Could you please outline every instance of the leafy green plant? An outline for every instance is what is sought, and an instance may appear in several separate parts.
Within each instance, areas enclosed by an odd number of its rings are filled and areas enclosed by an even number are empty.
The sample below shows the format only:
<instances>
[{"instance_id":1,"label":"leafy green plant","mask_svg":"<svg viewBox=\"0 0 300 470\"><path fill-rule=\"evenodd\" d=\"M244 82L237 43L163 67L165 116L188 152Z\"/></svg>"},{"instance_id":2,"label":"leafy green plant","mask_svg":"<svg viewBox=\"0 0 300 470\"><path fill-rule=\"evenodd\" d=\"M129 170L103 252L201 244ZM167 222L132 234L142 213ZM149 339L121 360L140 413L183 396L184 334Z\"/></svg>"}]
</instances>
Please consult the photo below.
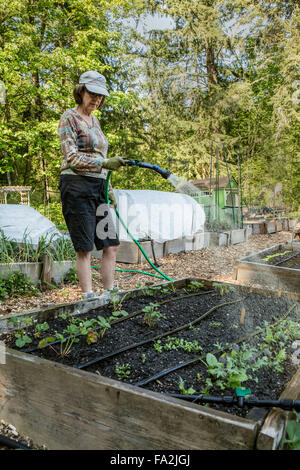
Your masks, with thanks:
<instances>
[{"instance_id":1,"label":"leafy green plant","mask_svg":"<svg viewBox=\"0 0 300 470\"><path fill-rule=\"evenodd\" d=\"M287 422L286 426L285 435L282 439L280 445L281 449L285 447L285 445L288 449L293 450L300 450L300 413L298 413L294 411L295 420L289 419Z\"/></svg>"},{"instance_id":2,"label":"leafy green plant","mask_svg":"<svg viewBox=\"0 0 300 470\"><path fill-rule=\"evenodd\" d=\"M54 261L62 262L67 260L71 261L75 261L76 257L76 253L72 241L68 238L63 236L58 239L50 240L46 248L45 252L53 262Z\"/></svg>"},{"instance_id":3,"label":"leafy green plant","mask_svg":"<svg viewBox=\"0 0 300 470\"><path fill-rule=\"evenodd\" d=\"M54 349L56 353L62 357L64 357L69 354L70 351L74 343L80 342L79 341L79 340L76 336L78 335L79 331L78 327L75 325L68 325L68 327L63 331L69 334L68 335L67 337L64 336L60 333L56 333L56 339L60 341L60 349L59 353L55 348L51 348Z\"/></svg>"},{"instance_id":4,"label":"leafy green plant","mask_svg":"<svg viewBox=\"0 0 300 470\"><path fill-rule=\"evenodd\" d=\"M165 345L161 348L167 351L174 349L174 350L181 349L185 351L186 352L197 352L202 350L203 349L196 340L192 341L188 341L182 338L172 337L168 336Z\"/></svg>"},{"instance_id":5,"label":"leafy green plant","mask_svg":"<svg viewBox=\"0 0 300 470\"><path fill-rule=\"evenodd\" d=\"M196 281L191 281L188 285L187 287L191 289L196 290L201 288L205 285L203 283Z\"/></svg>"},{"instance_id":6,"label":"leafy green plant","mask_svg":"<svg viewBox=\"0 0 300 470\"><path fill-rule=\"evenodd\" d=\"M142 311L144 314L143 322L149 326L150 328L154 327L155 324L157 320L161 318L165 318L165 316L158 311L157 308L159 304L155 303L150 303L148 306L144 307Z\"/></svg>"},{"instance_id":7,"label":"leafy green plant","mask_svg":"<svg viewBox=\"0 0 300 470\"><path fill-rule=\"evenodd\" d=\"M77 269L75 268L70 268L66 274L65 273L64 279L64 283L70 283L73 285L77 284L78 282L78 278Z\"/></svg>"},{"instance_id":8,"label":"leafy green plant","mask_svg":"<svg viewBox=\"0 0 300 470\"><path fill-rule=\"evenodd\" d=\"M211 353L206 354L206 361L207 371L212 377L216 386L223 390L227 388L234 388L241 387L242 383L252 378L252 373L254 372L267 363L267 359L265 356L261 358L256 357L256 348L245 345L240 346L234 345L230 353L223 353L219 359Z\"/></svg>"},{"instance_id":9,"label":"leafy green plant","mask_svg":"<svg viewBox=\"0 0 300 470\"><path fill-rule=\"evenodd\" d=\"M39 240L37 245L34 245L29 235L25 229L22 239L19 243L14 239L9 239L0 228L0 255L1 263L7 263L7 264L15 262L15 263L22 262L40 262L45 255L50 241L46 239L43 235Z\"/></svg>"},{"instance_id":10,"label":"leafy green plant","mask_svg":"<svg viewBox=\"0 0 300 470\"><path fill-rule=\"evenodd\" d=\"M215 282L211 285L214 287L218 290L219 290L220 295L222 296L224 295L235 291L235 288L231 286L224 284L222 284Z\"/></svg>"},{"instance_id":11,"label":"leafy green plant","mask_svg":"<svg viewBox=\"0 0 300 470\"><path fill-rule=\"evenodd\" d=\"M109 320L107 320L103 317L99 315L97 318L97 323L99 330L99 334L100 339L102 339L107 329L111 327L110 324Z\"/></svg>"},{"instance_id":12,"label":"leafy green plant","mask_svg":"<svg viewBox=\"0 0 300 470\"><path fill-rule=\"evenodd\" d=\"M111 291L110 289L111 297L109 301L113 306L113 313L120 312L122 312L122 305L126 298L130 293L131 292L126 292L121 298L119 293L113 289Z\"/></svg>"},{"instance_id":13,"label":"leafy green plant","mask_svg":"<svg viewBox=\"0 0 300 470\"><path fill-rule=\"evenodd\" d=\"M86 336L86 342L88 345L93 344L95 344L98 340L98 335L96 331L92 330L89 330Z\"/></svg>"},{"instance_id":14,"label":"leafy green plant","mask_svg":"<svg viewBox=\"0 0 300 470\"><path fill-rule=\"evenodd\" d=\"M300 324L290 319L286 319L275 325L269 325L266 321L264 325L265 331L262 337L262 342L259 343L258 347L262 354L264 354L266 358L266 366L281 372L283 369L283 363L288 357L286 349L289 342L294 340L300 338Z\"/></svg>"},{"instance_id":15,"label":"leafy green plant","mask_svg":"<svg viewBox=\"0 0 300 470\"><path fill-rule=\"evenodd\" d=\"M158 341L154 341L154 348L156 352L161 353L163 350L163 346L161 344L161 340L156 340Z\"/></svg>"},{"instance_id":16,"label":"leafy green plant","mask_svg":"<svg viewBox=\"0 0 300 470\"><path fill-rule=\"evenodd\" d=\"M120 381L124 379L128 378L131 373L131 369L129 364L127 363L122 365L117 365L115 368L115 372L117 376Z\"/></svg>"},{"instance_id":17,"label":"leafy green plant","mask_svg":"<svg viewBox=\"0 0 300 470\"><path fill-rule=\"evenodd\" d=\"M146 362L147 358L146 359L146 354L143 353L142 356L142 363L144 364Z\"/></svg>"},{"instance_id":18,"label":"leafy green plant","mask_svg":"<svg viewBox=\"0 0 300 470\"><path fill-rule=\"evenodd\" d=\"M36 338L40 338L44 332L48 330L49 328L49 324L46 322L42 322L44 323L34 323L34 331L33 336Z\"/></svg>"},{"instance_id":19,"label":"leafy green plant","mask_svg":"<svg viewBox=\"0 0 300 470\"><path fill-rule=\"evenodd\" d=\"M185 395L192 395L197 392L191 387L190 387L187 389L185 389L184 381L181 376L179 379L179 388L182 394Z\"/></svg>"},{"instance_id":20,"label":"leafy green plant","mask_svg":"<svg viewBox=\"0 0 300 470\"><path fill-rule=\"evenodd\" d=\"M26 295L30 296L35 295L40 295L40 291L36 287L27 275L20 271L14 271L5 277L0 279L0 298L8 298L11 296L22 295Z\"/></svg>"},{"instance_id":21,"label":"leafy green plant","mask_svg":"<svg viewBox=\"0 0 300 470\"><path fill-rule=\"evenodd\" d=\"M29 335L28 332L29 327L32 326L33 322L33 317L23 317L13 316L7 321L11 323L12 323L15 328L17 330L14 334L15 339L16 337L15 345L19 348L21 348L28 344L32 343L32 340Z\"/></svg>"}]
</instances>

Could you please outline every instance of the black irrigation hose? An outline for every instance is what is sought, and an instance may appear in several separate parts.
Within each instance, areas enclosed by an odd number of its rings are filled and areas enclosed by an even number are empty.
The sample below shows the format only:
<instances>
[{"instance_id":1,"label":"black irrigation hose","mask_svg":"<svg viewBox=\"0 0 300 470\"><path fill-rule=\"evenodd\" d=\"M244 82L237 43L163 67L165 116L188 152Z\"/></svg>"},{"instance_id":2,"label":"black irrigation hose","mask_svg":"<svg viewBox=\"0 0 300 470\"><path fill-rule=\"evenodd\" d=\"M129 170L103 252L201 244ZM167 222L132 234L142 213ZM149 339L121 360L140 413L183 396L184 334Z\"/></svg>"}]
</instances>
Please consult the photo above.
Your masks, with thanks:
<instances>
[{"instance_id":1,"label":"black irrigation hose","mask_svg":"<svg viewBox=\"0 0 300 470\"><path fill-rule=\"evenodd\" d=\"M254 396L250 396L249 398L241 397L226 396L220 397L197 395L187 395L166 393L163 395L175 398L185 399L189 401L198 402L205 404L210 403L219 404L227 406L237 406L241 408L245 406L250 407L261 407L265 408L274 407L282 408L282 409L290 411L294 410L298 412L300 411L300 400L294 400L289 398L278 400L267 400L259 399Z\"/></svg>"},{"instance_id":2,"label":"black irrigation hose","mask_svg":"<svg viewBox=\"0 0 300 470\"><path fill-rule=\"evenodd\" d=\"M292 255L285 259L281 260L276 263L273 264L273 266L277 266L285 262L287 262L296 257L300 254L296 252L297 253L293 253Z\"/></svg>"},{"instance_id":3,"label":"black irrigation hose","mask_svg":"<svg viewBox=\"0 0 300 470\"><path fill-rule=\"evenodd\" d=\"M161 371L149 378L134 384L136 386L142 386L154 381L174 371L182 368L204 359L207 353L200 356L198 356L185 362L171 367L162 371ZM255 331L224 347L221 351L218 349L211 352L211 353L215 353L227 350L233 346L233 344L238 344L250 338L263 332L266 327L259 330ZM275 326L286 318L289 314L298 304L294 304L278 321L274 322L271 326Z\"/></svg>"},{"instance_id":4,"label":"black irrigation hose","mask_svg":"<svg viewBox=\"0 0 300 470\"><path fill-rule=\"evenodd\" d=\"M27 450L32 450L31 448L14 440L7 437L3 435L0 435L0 445L2 445L6 447L14 449Z\"/></svg>"},{"instance_id":5,"label":"black irrigation hose","mask_svg":"<svg viewBox=\"0 0 300 470\"><path fill-rule=\"evenodd\" d=\"M170 299L168 299L157 304L159 305L159 306L164 304L167 303L185 298L202 295L204 295L215 292L215 290L209 290L211 291L207 291L198 293L194 293L181 296ZM143 313L143 309L123 317L115 320L111 322L112 326L116 324L134 317L142 313ZM22 350L22 352L27 353L31 353L40 349L38 346L34 346L36 347L29 348L25 350ZM60 340L57 340L47 344L47 346L51 346L60 343ZM83 336L86 334L80 333L74 336L75 337ZM94 329L97 331L101 329L103 327L99 327Z\"/></svg>"},{"instance_id":6,"label":"black irrigation hose","mask_svg":"<svg viewBox=\"0 0 300 470\"><path fill-rule=\"evenodd\" d=\"M146 340L126 346L118 350L103 356L98 357L81 365L75 367L79 368L77 369L82 369L87 367L91 365L102 361L115 356L126 351L133 349L166 336L171 335L185 329L189 328L194 325L201 321L211 313L217 309L225 305L228 305L242 301L245 298L219 304L208 311L196 319L182 326L172 330L170 330L162 334L158 335Z\"/></svg>"}]
</instances>

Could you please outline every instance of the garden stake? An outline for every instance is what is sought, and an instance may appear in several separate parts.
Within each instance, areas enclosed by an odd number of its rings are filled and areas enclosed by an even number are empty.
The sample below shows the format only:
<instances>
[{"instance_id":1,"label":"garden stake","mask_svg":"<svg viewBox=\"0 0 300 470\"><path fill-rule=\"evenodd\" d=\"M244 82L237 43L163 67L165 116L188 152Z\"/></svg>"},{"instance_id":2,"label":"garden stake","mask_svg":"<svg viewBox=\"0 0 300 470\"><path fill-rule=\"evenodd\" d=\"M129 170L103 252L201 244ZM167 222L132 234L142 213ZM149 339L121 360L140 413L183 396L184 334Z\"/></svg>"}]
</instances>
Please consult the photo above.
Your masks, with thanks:
<instances>
[{"instance_id":1,"label":"garden stake","mask_svg":"<svg viewBox=\"0 0 300 470\"><path fill-rule=\"evenodd\" d=\"M240 320L240 324L242 325L244 324L245 316L245 308L242 308L241 313Z\"/></svg>"}]
</instances>

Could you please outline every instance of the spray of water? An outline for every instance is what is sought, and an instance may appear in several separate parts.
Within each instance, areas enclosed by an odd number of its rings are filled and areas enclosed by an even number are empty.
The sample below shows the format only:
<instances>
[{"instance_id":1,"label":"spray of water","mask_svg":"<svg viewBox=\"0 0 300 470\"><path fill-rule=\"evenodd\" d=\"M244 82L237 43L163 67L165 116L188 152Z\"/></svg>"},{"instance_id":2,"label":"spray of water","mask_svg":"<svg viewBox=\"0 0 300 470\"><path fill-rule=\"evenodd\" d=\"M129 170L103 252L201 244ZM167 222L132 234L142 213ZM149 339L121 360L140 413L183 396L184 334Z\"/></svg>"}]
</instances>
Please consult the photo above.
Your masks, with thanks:
<instances>
[{"instance_id":1,"label":"spray of water","mask_svg":"<svg viewBox=\"0 0 300 470\"><path fill-rule=\"evenodd\" d=\"M189 195L190 196L195 196L199 195L200 191L199 190L196 186L180 177L173 174L171 174L167 179L174 187L178 192Z\"/></svg>"}]
</instances>

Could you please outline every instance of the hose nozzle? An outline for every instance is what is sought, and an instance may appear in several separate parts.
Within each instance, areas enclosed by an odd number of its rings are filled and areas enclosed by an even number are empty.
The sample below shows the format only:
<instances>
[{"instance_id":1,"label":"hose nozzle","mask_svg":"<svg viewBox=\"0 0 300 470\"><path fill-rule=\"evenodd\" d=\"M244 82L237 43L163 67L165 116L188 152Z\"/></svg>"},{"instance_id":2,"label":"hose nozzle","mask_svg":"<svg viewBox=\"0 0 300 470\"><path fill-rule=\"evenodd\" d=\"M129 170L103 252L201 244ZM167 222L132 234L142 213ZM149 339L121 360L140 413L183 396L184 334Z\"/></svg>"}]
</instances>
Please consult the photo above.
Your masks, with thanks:
<instances>
[{"instance_id":1,"label":"hose nozzle","mask_svg":"<svg viewBox=\"0 0 300 470\"><path fill-rule=\"evenodd\" d=\"M171 174L172 173L168 170L163 169L157 165L155 165L145 162L141 162L138 160L126 160L126 165L131 166L136 166L153 170L159 173L163 178L167 179Z\"/></svg>"}]
</instances>

